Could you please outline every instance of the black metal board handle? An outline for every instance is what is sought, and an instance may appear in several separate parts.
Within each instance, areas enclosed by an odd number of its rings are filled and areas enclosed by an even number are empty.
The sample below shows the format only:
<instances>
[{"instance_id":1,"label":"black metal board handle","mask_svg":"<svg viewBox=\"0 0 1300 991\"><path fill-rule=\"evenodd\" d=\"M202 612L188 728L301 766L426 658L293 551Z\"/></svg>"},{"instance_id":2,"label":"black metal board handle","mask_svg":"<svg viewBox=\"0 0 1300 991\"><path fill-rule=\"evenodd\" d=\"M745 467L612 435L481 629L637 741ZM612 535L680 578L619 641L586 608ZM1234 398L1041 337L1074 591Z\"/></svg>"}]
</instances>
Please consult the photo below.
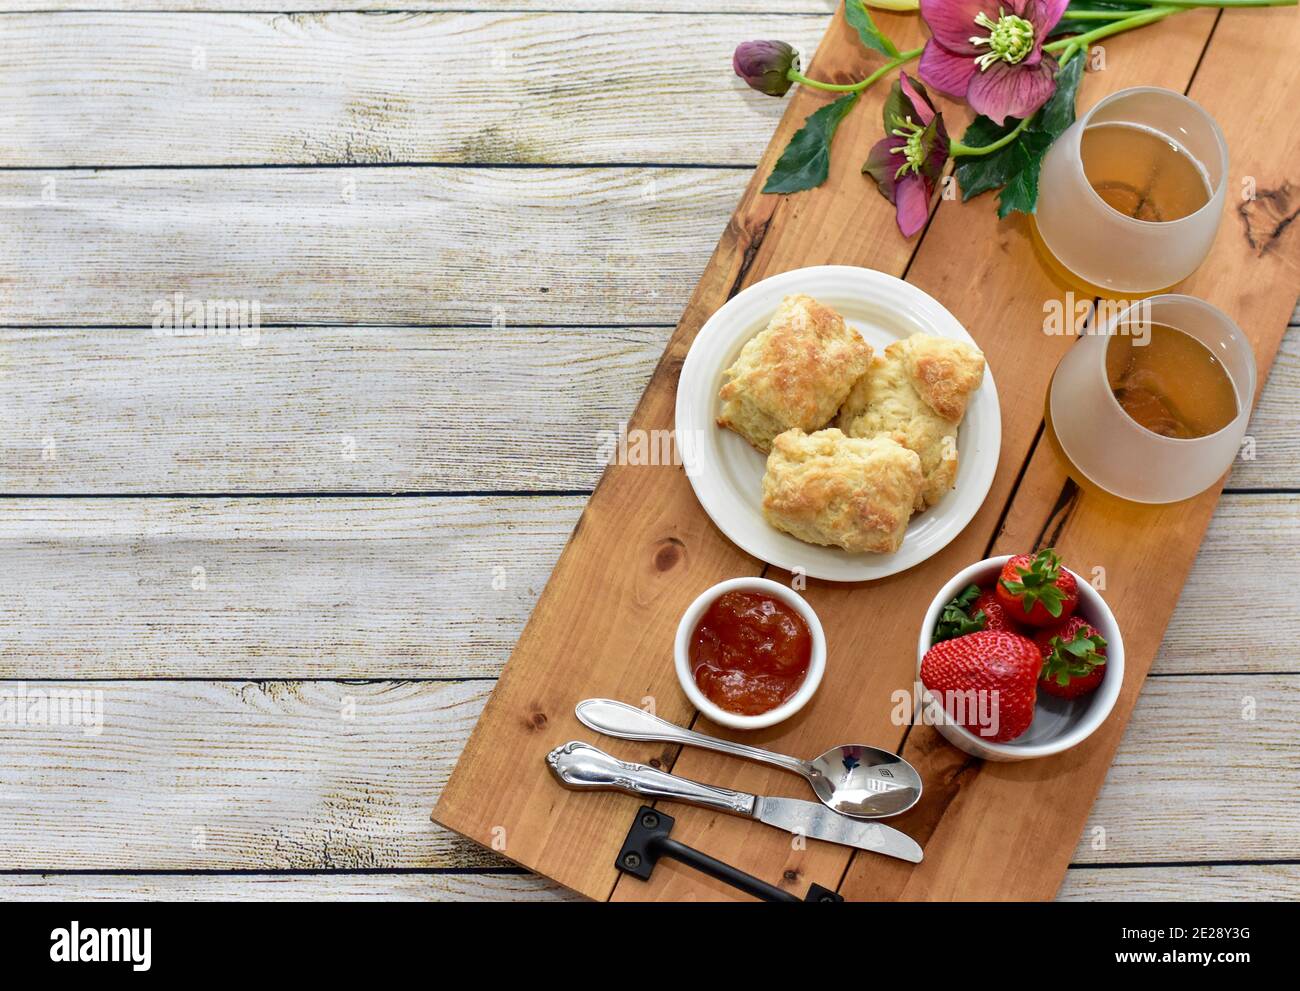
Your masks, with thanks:
<instances>
[{"instance_id":1,"label":"black metal board handle","mask_svg":"<svg viewBox=\"0 0 1300 991\"><path fill-rule=\"evenodd\" d=\"M637 812L615 864L619 870L645 881L649 879L657 861L665 857L682 863L764 901L781 902L820 901L843 901L842 896L817 884L811 886L808 896L804 899L691 847L672 839L669 835L675 822L674 818L650 806L642 806Z\"/></svg>"}]
</instances>

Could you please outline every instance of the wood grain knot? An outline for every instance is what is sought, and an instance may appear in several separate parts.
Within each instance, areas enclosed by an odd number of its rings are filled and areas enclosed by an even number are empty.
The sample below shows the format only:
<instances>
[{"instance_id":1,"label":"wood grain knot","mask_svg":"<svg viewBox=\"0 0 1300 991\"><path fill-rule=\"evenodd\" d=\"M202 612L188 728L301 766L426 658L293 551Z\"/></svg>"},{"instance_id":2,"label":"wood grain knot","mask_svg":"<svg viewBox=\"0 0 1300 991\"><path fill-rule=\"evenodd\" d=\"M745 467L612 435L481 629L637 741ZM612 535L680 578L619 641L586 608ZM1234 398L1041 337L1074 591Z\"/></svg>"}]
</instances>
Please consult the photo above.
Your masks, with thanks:
<instances>
[{"instance_id":1,"label":"wood grain knot","mask_svg":"<svg viewBox=\"0 0 1300 991\"><path fill-rule=\"evenodd\" d=\"M1293 204L1293 192L1290 182L1285 180L1279 188L1258 191L1255 197L1240 204L1237 212L1243 223L1244 233L1248 243L1257 256L1261 256L1274 248L1280 238L1300 213L1300 204Z\"/></svg>"},{"instance_id":2,"label":"wood grain knot","mask_svg":"<svg viewBox=\"0 0 1300 991\"><path fill-rule=\"evenodd\" d=\"M677 565L684 555L685 545L680 539L669 537L662 540L657 544L653 560L655 569L660 572L667 572Z\"/></svg>"},{"instance_id":3,"label":"wood grain knot","mask_svg":"<svg viewBox=\"0 0 1300 991\"><path fill-rule=\"evenodd\" d=\"M959 789L970 776L978 771L982 763L978 758L967 756L955 767L951 771L943 781L944 785L954 790L954 794L948 798L949 802L955 795L955 791Z\"/></svg>"},{"instance_id":4,"label":"wood grain knot","mask_svg":"<svg viewBox=\"0 0 1300 991\"><path fill-rule=\"evenodd\" d=\"M530 730L540 730L545 728L548 724L548 718L543 712L534 710L528 717L526 724Z\"/></svg>"},{"instance_id":5,"label":"wood grain knot","mask_svg":"<svg viewBox=\"0 0 1300 991\"><path fill-rule=\"evenodd\" d=\"M800 872L795 869L786 869L783 873L783 877L784 881L794 883L792 882L797 882L800 876Z\"/></svg>"},{"instance_id":6,"label":"wood grain knot","mask_svg":"<svg viewBox=\"0 0 1300 991\"><path fill-rule=\"evenodd\" d=\"M740 244L743 249L743 254L733 282L727 294L728 299L734 297L743 287L758 252L767 234L772 219L770 215L754 224L750 230L741 227L737 228Z\"/></svg>"}]
</instances>

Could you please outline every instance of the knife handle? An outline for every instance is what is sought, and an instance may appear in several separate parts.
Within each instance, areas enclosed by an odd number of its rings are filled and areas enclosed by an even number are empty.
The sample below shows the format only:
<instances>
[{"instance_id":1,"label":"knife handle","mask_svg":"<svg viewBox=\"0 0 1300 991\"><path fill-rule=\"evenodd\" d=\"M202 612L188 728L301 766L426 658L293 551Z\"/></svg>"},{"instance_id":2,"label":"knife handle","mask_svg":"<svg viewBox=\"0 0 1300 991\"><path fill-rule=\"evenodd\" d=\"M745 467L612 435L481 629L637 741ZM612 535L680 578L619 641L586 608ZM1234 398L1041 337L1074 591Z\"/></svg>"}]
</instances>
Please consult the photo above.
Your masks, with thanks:
<instances>
[{"instance_id":1,"label":"knife handle","mask_svg":"<svg viewBox=\"0 0 1300 991\"><path fill-rule=\"evenodd\" d=\"M546 759L553 773L567 787L578 789L619 790L645 798L681 801L728 813L751 816L756 799L754 795L706 785L644 765L621 761L591 745L580 741L570 741L549 753Z\"/></svg>"}]
</instances>

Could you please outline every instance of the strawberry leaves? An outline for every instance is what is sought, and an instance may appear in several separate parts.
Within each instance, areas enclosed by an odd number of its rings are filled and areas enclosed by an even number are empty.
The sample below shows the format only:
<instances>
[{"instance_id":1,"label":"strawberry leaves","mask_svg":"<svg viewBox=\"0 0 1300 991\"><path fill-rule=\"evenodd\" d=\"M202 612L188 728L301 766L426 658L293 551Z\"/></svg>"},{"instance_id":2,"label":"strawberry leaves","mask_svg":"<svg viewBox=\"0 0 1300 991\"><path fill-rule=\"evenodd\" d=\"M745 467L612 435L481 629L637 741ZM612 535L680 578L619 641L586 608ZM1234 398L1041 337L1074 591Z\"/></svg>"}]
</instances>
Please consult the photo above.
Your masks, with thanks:
<instances>
[{"instance_id":1,"label":"strawberry leaves","mask_svg":"<svg viewBox=\"0 0 1300 991\"><path fill-rule=\"evenodd\" d=\"M1051 548L1045 548L1037 553L1027 569L1018 567L1014 570L1020 575L1019 580L1002 579L1001 584L1005 590L1018 598L1026 615L1030 613L1035 603L1040 603L1052 617L1061 617L1066 594L1056 585L1061 573L1061 559Z\"/></svg>"},{"instance_id":2,"label":"strawberry leaves","mask_svg":"<svg viewBox=\"0 0 1300 991\"><path fill-rule=\"evenodd\" d=\"M1050 650L1044 660L1041 676L1044 680L1053 680L1062 687L1067 686L1072 679L1089 676L1097 667L1106 664L1106 657L1102 652L1106 646L1106 640L1088 625L1079 627L1068 641L1059 636L1052 636L1049 642Z\"/></svg>"},{"instance_id":3,"label":"strawberry leaves","mask_svg":"<svg viewBox=\"0 0 1300 991\"><path fill-rule=\"evenodd\" d=\"M978 610L972 615L967 611L982 592L977 585L973 584L945 605L936 624L931 640L932 644L983 630L988 620L983 610Z\"/></svg>"}]
</instances>

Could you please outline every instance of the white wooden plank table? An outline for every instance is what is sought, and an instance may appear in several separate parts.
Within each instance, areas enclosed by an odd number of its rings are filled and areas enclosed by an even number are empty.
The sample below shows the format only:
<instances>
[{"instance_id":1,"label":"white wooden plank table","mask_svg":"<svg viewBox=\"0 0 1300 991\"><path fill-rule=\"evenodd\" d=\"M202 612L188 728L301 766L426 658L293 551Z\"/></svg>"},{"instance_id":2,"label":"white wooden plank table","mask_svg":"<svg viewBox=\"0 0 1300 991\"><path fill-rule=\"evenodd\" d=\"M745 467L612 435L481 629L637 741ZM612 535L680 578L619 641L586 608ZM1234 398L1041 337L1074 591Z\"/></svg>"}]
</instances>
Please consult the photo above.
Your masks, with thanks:
<instances>
[{"instance_id":1,"label":"white wooden plank table","mask_svg":"<svg viewBox=\"0 0 1300 991\"><path fill-rule=\"evenodd\" d=\"M809 51L824 28L832 0L639 0L600 7L568 0L405 0L300 0L284 15L259 0L5 0L0 18L0 635L0 692L72 689L100 694L104 728L0 722L0 898L556 899L566 894L429 823L428 812L600 471L601 438L627 417L783 106L730 78L730 50L747 37L782 37ZM1060 894L1064 898L1300 897L1300 791L1294 730L1300 699L1300 661L1280 634L1296 610L1283 596L1300 581L1300 325L1290 330L1252 424L1256 457L1236 467L1140 704ZM258 301L258 338L158 336L150 327L155 302L185 296ZM1206 765L1233 768L1232 787L1203 773Z\"/></svg>"}]
</instances>

